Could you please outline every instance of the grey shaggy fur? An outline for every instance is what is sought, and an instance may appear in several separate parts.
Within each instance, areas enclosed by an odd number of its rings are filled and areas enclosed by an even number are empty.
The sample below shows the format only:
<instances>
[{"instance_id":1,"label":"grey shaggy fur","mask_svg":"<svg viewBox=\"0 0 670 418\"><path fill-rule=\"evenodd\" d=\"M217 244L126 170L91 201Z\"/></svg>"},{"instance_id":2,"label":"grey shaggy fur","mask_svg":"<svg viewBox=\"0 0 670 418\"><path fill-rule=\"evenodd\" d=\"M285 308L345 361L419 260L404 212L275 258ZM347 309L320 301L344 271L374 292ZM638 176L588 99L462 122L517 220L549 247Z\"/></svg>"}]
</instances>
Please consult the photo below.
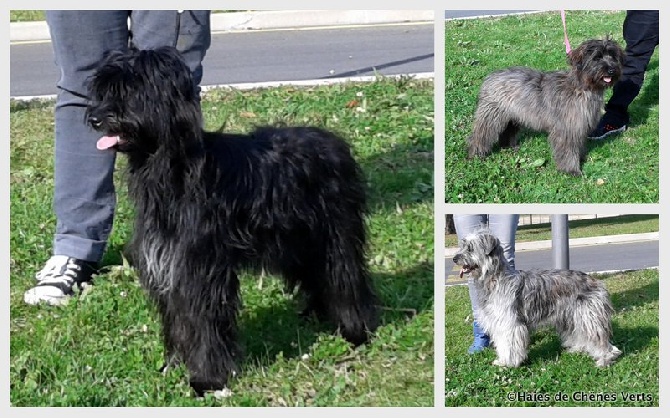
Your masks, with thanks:
<instances>
[{"instance_id":1,"label":"grey shaggy fur","mask_svg":"<svg viewBox=\"0 0 670 418\"><path fill-rule=\"evenodd\" d=\"M554 159L559 170L574 175L581 175L580 165L586 158L586 137L596 126L601 115L605 88L613 86L621 75L624 53L615 41L608 38L601 40L587 40L568 55L569 70L545 72L525 67L514 67L494 72L484 80L480 90L472 133L468 140L468 154L470 158L487 156L496 142L503 146L516 146L516 136L522 127L538 131L547 132Z\"/></svg>"},{"instance_id":2,"label":"grey shaggy fur","mask_svg":"<svg viewBox=\"0 0 670 418\"><path fill-rule=\"evenodd\" d=\"M468 275L474 281L480 308L476 319L493 341L498 357L493 364L499 366L518 367L527 357L531 331L542 326L553 326L560 336L563 346L570 352L583 352L591 356L599 367L609 366L622 352L610 343L612 332L610 319L614 311L607 291L601 282L582 272L569 270L544 270L514 271L508 266L498 239L486 231L481 231L463 239L459 251L453 258L454 263L463 267L461 272Z\"/></svg>"}]
</instances>

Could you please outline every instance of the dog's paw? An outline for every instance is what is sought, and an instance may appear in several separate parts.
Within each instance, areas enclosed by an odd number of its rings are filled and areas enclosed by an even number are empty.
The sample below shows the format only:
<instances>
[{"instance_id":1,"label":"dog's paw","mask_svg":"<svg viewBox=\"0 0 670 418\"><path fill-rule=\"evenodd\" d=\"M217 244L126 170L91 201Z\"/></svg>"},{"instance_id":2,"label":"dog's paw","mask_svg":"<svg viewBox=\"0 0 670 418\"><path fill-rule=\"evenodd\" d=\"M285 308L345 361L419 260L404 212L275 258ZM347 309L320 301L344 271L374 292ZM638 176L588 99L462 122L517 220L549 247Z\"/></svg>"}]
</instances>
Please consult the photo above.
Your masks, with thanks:
<instances>
[{"instance_id":1,"label":"dog's paw","mask_svg":"<svg viewBox=\"0 0 670 418\"><path fill-rule=\"evenodd\" d=\"M567 174L576 177L581 177L583 173L582 172L580 169L564 169L560 170Z\"/></svg>"},{"instance_id":2,"label":"dog's paw","mask_svg":"<svg viewBox=\"0 0 670 418\"><path fill-rule=\"evenodd\" d=\"M616 355L608 355L608 356L601 358L597 359L596 362L596 366L602 368L608 367L609 366L614 363L617 357Z\"/></svg>"},{"instance_id":3,"label":"dog's paw","mask_svg":"<svg viewBox=\"0 0 670 418\"><path fill-rule=\"evenodd\" d=\"M500 367L511 368L515 368L520 366L523 361L523 359L517 359L515 363L515 359L511 359L507 361L502 360L499 358L492 362L493 365Z\"/></svg>"},{"instance_id":4,"label":"dog's paw","mask_svg":"<svg viewBox=\"0 0 670 418\"><path fill-rule=\"evenodd\" d=\"M610 351L604 356L600 358L596 359L596 365L599 367L607 367L611 365L622 353L616 346L612 346Z\"/></svg>"},{"instance_id":5,"label":"dog's paw","mask_svg":"<svg viewBox=\"0 0 670 418\"><path fill-rule=\"evenodd\" d=\"M172 357L167 358L163 364L159 369L159 373L166 375L170 369L175 368L179 366L181 362L180 361L177 357L174 356L170 356Z\"/></svg>"},{"instance_id":6,"label":"dog's paw","mask_svg":"<svg viewBox=\"0 0 670 418\"><path fill-rule=\"evenodd\" d=\"M497 359L492 362L492 363L494 366L503 367L507 367L507 364L501 360L499 359Z\"/></svg>"},{"instance_id":7,"label":"dog's paw","mask_svg":"<svg viewBox=\"0 0 670 418\"><path fill-rule=\"evenodd\" d=\"M225 386L220 383L216 382L189 381L189 383L191 388L193 389L197 397L204 397L205 393L211 392L213 393L225 389Z\"/></svg>"}]
</instances>

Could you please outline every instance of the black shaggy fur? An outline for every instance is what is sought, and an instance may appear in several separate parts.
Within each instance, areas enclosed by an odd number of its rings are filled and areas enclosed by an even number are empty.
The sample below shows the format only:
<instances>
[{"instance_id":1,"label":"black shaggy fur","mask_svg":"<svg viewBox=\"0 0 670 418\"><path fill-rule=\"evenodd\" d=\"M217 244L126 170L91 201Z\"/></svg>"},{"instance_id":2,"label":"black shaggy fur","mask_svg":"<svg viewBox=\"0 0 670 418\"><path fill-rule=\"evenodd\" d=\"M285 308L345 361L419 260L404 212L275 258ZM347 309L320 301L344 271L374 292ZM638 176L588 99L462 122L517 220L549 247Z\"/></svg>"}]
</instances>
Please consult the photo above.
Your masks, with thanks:
<instances>
[{"instance_id":1,"label":"black shaggy fur","mask_svg":"<svg viewBox=\"0 0 670 418\"><path fill-rule=\"evenodd\" d=\"M259 128L247 135L203 132L198 98L187 66L173 47L109 54L90 81L87 120L92 127L107 136L120 137L113 149L128 156L129 191L137 209L132 245L133 261L139 272L141 283L157 306L162 321L166 366L183 360L189 372L191 385L198 393L224 387L232 373L238 371L237 315L241 304L238 276L240 269L259 266L281 274L291 288L298 288L306 298L309 310L337 325L342 336L355 345L365 343L378 324L377 300L366 264L365 192L363 178L346 142L331 132L313 127Z\"/></svg>"}]
</instances>

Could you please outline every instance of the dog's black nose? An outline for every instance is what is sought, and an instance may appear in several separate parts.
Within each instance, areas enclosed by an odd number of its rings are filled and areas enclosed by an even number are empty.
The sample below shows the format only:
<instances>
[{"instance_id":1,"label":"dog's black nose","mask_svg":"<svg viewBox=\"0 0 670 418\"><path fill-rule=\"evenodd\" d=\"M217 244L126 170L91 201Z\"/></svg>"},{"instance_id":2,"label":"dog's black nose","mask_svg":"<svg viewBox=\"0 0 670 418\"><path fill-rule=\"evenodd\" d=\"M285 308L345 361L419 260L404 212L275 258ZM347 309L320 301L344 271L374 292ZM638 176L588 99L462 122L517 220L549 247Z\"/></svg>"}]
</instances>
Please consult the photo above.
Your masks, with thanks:
<instances>
[{"instance_id":1,"label":"dog's black nose","mask_svg":"<svg viewBox=\"0 0 670 418\"><path fill-rule=\"evenodd\" d=\"M609 68L607 72L609 76L610 75L614 75L616 73L616 69L614 68Z\"/></svg>"},{"instance_id":2,"label":"dog's black nose","mask_svg":"<svg viewBox=\"0 0 670 418\"><path fill-rule=\"evenodd\" d=\"M98 128L102 125L102 121L97 117L92 115L88 117L88 124L94 128Z\"/></svg>"}]
</instances>

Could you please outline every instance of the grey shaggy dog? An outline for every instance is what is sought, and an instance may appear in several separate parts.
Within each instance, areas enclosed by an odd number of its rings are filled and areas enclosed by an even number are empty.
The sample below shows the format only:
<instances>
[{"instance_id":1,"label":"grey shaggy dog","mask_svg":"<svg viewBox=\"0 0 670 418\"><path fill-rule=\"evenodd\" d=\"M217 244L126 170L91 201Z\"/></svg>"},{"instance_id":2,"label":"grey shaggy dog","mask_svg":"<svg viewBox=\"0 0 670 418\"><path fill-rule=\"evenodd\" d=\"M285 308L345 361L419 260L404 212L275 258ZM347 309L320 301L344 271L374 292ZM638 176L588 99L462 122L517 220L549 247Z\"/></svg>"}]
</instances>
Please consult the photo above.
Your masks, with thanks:
<instances>
[{"instance_id":1,"label":"grey shaggy dog","mask_svg":"<svg viewBox=\"0 0 670 418\"><path fill-rule=\"evenodd\" d=\"M581 163L585 160L587 135L595 128L601 116L604 91L615 84L622 72L624 52L615 41L607 39L586 41L568 55L569 70L543 72L527 67L514 67L494 72L484 80L480 90L472 133L468 140L468 154L470 158L487 156L498 141L501 147L517 147L516 137L521 128L547 132L552 151L558 170L577 176L581 174Z\"/></svg>"},{"instance_id":2,"label":"grey shaggy dog","mask_svg":"<svg viewBox=\"0 0 670 418\"><path fill-rule=\"evenodd\" d=\"M463 239L459 251L453 258L455 264L462 266L461 275L466 274L474 281L480 309L476 319L493 341L497 354L494 365L512 367L518 367L527 357L531 331L541 326L552 326L557 330L563 345L569 352L582 352L591 356L599 367L609 366L622 352L610 343L612 332L610 319L614 311L607 291L601 282L582 272L567 270L544 270L514 271L507 265L499 239L486 231L480 231Z\"/></svg>"}]
</instances>

